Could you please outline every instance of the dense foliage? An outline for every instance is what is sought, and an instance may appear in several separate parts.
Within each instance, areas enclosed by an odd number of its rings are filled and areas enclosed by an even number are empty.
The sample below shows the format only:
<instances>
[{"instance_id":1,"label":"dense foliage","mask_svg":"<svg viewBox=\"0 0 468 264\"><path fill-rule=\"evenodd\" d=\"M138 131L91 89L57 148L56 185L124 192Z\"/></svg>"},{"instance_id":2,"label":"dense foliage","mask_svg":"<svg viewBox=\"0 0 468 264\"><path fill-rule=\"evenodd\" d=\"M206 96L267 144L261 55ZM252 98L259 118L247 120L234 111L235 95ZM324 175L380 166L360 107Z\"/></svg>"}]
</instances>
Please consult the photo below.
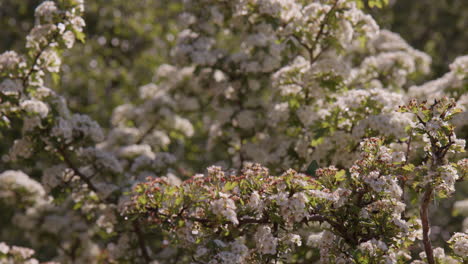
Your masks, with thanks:
<instances>
[{"instance_id":1,"label":"dense foliage","mask_svg":"<svg viewBox=\"0 0 468 264\"><path fill-rule=\"evenodd\" d=\"M0 263L38 263L37 259L62 263L348 263L466 263L468 254L468 227L461 215L468 215L467 200L457 201L447 230L440 230L436 207L458 193L465 194L468 163L465 153L468 122L468 56L457 57L449 66L449 71L437 79L421 82L431 75L431 56L412 47L397 34L379 27L366 8L384 6L386 1L327 0L315 1L289 0L210 0L115 2L115 6L101 6L100 1L89 3L87 21L92 30L85 34L85 5L82 0L59 0L39 2L33 18L0 19L1 24L31 23L32 29L22 42L16 29L8 30L5 45L17 48L0 54L0 135L1 143L0 204L2 227L0 241ZM122 86L114 98L105 98L106 89L116 89ZM85 114L94 111L99 122ZM83 42L81 49L72 49L76 42ZM140 82L145 84L136 90L130 86ZM80 95L84 86L90 95ZM103 103L89 102L103 98ZM160 10L167 3L168 11Z\"/></svg>"}]
</instances>

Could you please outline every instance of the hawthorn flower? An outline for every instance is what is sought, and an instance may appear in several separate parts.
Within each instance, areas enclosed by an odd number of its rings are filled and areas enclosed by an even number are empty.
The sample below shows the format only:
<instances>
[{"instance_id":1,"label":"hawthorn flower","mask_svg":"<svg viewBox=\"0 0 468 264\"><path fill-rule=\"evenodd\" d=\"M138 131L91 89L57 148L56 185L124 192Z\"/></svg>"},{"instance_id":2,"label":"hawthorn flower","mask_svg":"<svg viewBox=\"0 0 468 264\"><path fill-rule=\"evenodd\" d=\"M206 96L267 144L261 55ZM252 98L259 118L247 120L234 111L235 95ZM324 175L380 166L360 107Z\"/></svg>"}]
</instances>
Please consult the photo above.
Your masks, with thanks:
<instances>
[{"instance_id":1,"label":"hawthorn flower","mask_svg":"<svg viewBox=\"0 0 468 264\"><path fill-rule=\"evenodd\" d=\"M457 232L452 236L448 242L449 243L450 243L453 249L454 253L462 257L464 257L468 256L468 235L465 233L459 233Z\"/></svg>"},{"instance_id":2,"label":"hawthorn flower","mask_svg":"<svg viewBox=\"0 0 468 264\"><path fill-rule=\"evenodd\" d=\"M384 252L388 250L388 248L386 244L382 241L374 239L373 239L366 242L361 243L358 247L361 251L366 252L372 256L376 255L378 251L380 251Z\"/></svg>"},{"instance_id":3,"label":"hawthorn flower","mask_svg":"<svg viewBox=\"0 0 468 264\"><path fill-rule=\"evenodd\" d=\"M468 199L463 200L457 201L456 201L453 206L454 210L455 210L462 215L468 215Z\"/></svg>"},{"instance_id":4,"label":"hawthorn flower","mask_svg":"<svg viewBox=\"0 0 468 264\"><path fill-rule=\"evenodd\" d=\"M83 18L79 16L76 16L71 19L70 23L76 31L81 32L82 32L84 27L86 24Z\"/></svg>"},{"instance_id":5,"label":"hawthorn flower","mask_svg":"<svg viewBox=\"0 0 468 264\"><path fill-rule=\"evenodd\" d=\"M260 196L258 192L256 191L254 191L250 196L248 205L253 209L258 212L262 212L264 206Z\"/></svg>"},{"instance_id":6,"label":"hawthorn flower","mask_svg":"<svg viewBox=\"0 0 468 264\"><path fill-rule=\"evenodd\" d=\"M21 106L26 112L39 115L41 118L45 118L48 114L49 113L49 109L48 105L43 102L38 100L33 99L31 100L26 100L21 102Z\"/></svg>"},{"instance_id":7,"label":"hawthorn flower","mask_svg":"<svg viewBox=\"0 0 468 264\"><path fill-rule=\"evenodd\" d=\"M101 141L104 137L103 131L102 130L98 123L91 119L89 116L85 115L78 114L74 114L72 117L71 121L73 126L73 130L79 131L80 133L86 137L88 137L94 141L97 142Z\"/></svg>"},{"instance_id":8,"label":"hawthorn flower","mask_svg":"<svg viewBox=\"0 0 468 264\"><path fill-rule=\"evenodd\" d=\"M372 189L376 192L380 192L384 189L387 184L387 182L384 176L381 176L379 171L372 171L367 175L363 175L362 178L365 183L369 184Z\"/></svg>"},{"instance_id":9,"label":"hawthorn flower","mask_svg":"<svg viewBox=\"0 0 468 264\"><path fill-rule=\"evenodd\" d=\"M35 16L42 19L47 22L51 22L54 17L54 15L58 13L58 9L53 1L43 1L35 10Z\"/></svg>"},{"instance_id":10,"label":"hawthorn flower","mask_svg":"<svg viewBox=\"0 0 468 264\"><path fill-rule=\"evenodd\" d=\"M10 79L4 79L0 84L0 92L6 95L16 95L22 92L23 88L21 83L19 81ZM0 70L1 72L1 67Z\"/></svg>"},{"instance_id":11,"label":"hawthorn flower","mask_svg":"<svg viewBox=\"0 0 468 264\"><path fill-rule=\"evenodd\" d=\"M36 252L33 250L28 248L16 246L12 246L10 249L9 253L13 255L16 255L25 260L28 258L29 258Z\"/></svg>"},{"instance_id":12,"label":"hawthorn flower","mask_svg":"<svg viewBox=\"0 0 468 264\"><path fill-rule=\"evenodd\" d=\"M177 116L172 117L174 118L173 123L174 121L174 128L181 131L183 133L187 136L190 137L194 134L194 130L193 126L188 119L187 119Z\"/></svg>"},{"instance_id":13,"label":"hawthorn flower","mask_svg":"<svg viewBox=\"0 0 468 264\"><path fill-rule=\"evenodd\" d=\"M26 47L28 48L32 48L37 50L47 44L49 40L48 39L51 34L57 30L57 26L54 24L45 24L43 25L36 25L31 31L26 38Z\"/></svg>"},{"instance_id":14,"label":"hawthorn flower","mask_svg":"<svg viewBox=\"0 0 468 264\"><path fill-rule=\"evenodd\" d=\"M320 245L320 242L322 238L323 233L313 233L308 236L307 243L306 243L308 246L317 247Z\"/></svg>"},{"instance_id":15,"label":"hawthorn flower","mask_svg":"<svg viewBox=\"0 0 468 264\"><path fill-rule=\"evenodd\" d=\"M53 136L62 139L66 142L68 142L72 140L73 132L73 127L72 122L68 120L61 117L60 117L56 119L56 122L52 129L51 134Z\"/></svg>"},{"instance_id":16,"label":"hawthorn flower","mask_svg":"<svg viewBox=\"0 0 468 264\"><path fill-rule=\"evenodd\" d=\"M112 172L117 173L121 173L123 170L121 163L117 159L112 153L101 150L96 148L88 147L89 148L84 148L79 151L79 155L83 157L83 159L92 161L94 165L99 169L103 169Z\"/></svg>"},{"instance_id":17,"label":"hawthorn flower","mask_svg":"<svg viewBox=\"0 0 468 264\"><path fill-rule=\"evenodd\" d=\"M300 246L302 245L302 240L300 236L296 234L289 234L287 237L288 242L295 245Z\"/></svg>"},{"instance_id":18,"label":"hawthorn flower","mask_svg":"<svg viewBox=\"0 0 468 264\"><path fill-rule=\"evenodd\" d=\"M463 56L456 58L454 62L452 62L449 66L451 71L454 72L457 79L462 80L467 74L468 76L468 56Z\"/></svg>"},{"instance_id":19,"label":"hawthorn flower","mask_svg":"<svg viewBox=\"0 0 468 264\"><path fill-rule=\"evenodd\" d=\"M451 165L444 165L442 166L438 167L437 172L432 172L427 176L431 179L436 181L439 177L441 181L440 185L436 186L436 189L445 193L450 194L454 192L455 190L455 184L459 177L457 169Z\"/></svg>"},{"instance_id":20,"label":"hawthorn flower","mask_svg":"<svg viewBox=\"0 0 468 264\"><path fill-rule=\"evenodd\" d=\"M2 242L0 242L0 253L4 254L8 254L8 253L10 249L10 248L6 243Z\"/></svg>"},{"instance_id":21,"label":"hawthorn flower","mask_svg":"<svg viewBox=\"0 0 468 264\"><path fill-rule=\"evenodd\" d=\"M67 169L65 165L62 164L60 165L53 166L44 170L42 178L42 183L44 187L47 191L49 191L59 185L66 179Z\"/></svg>"},{"instance_id":22,"label":"hawthorn flower","mask_svg":"<svg viewBox=\"0 0 468 264\"><path fill-rule=\"evenodd\" d=\"M439 118L435 117L434 118L427 122L425 126L430 136L431 135L433 137L437 137L437 133L442 129L440 128L447 126L448 124L448 123Z\"/></svg>"},{"instance_id":23,"label":"hawthorn flower","mask_svg":"<svg viewBox=\"0 0 468 264\"><path fill-rule=\"evenodd\" d=\"M232 199L226 198L228 197L224 194L220 193L221 198L212 202L211 203L211 210L212 210L214 214L224 217L234 224L234 225L238 225L239 223L235 209L236 210L237 209L235 203Z\"/></svg>"},{"instance_id":24,"label":"hawthorn flower","mask_svg":"<svg viewBox=\"0 0 468 264\"><path fill-rule=\"evenodd\" d=\"M1 54L0 55L0 71L12 70L13 69L18 66L18 65L21 61L21 59L19 55L14 51L7 51Z\"/></svg>"},{"instance_id":25,"label":"hawthorn flower","mask_svg":"<svg viewBox=\"0 0 468 264\"><path fill-rule=\"evenodd\" d=\"M276 250L278 243L278 238L274 237L269 226L263 225L259 226L255 234L254 235L254 239L256 246L257 249L263 254L276 254Z\"/></svg>"},{"instance_id":26,"label":"hawthorn flower","mask_svg":"<svg viewBox=\"0 0 468 264\"><path fill-rule=\"evenodd\" d=\"M70 49L71 48L74 46L76 39L75 34L71 31L65 31L62 36L62 38L64 42L66 47Z\"/></svg>"},{"instance_id":27,"label":"hawthorn flower","mask_svg":"<svg viewBox=\"0 0 468 264\"><path fill-rule=\"evenodd\" d=\"M336 208L338 208L342 206L348 202L348 198L352 193L352 191L347 189L341 188L336 189L333 193L335 200L334 204Z\"/></svg>"},{"instance_id":28,"label":"hawthorn flower","mask_svg":"<svg viewBox=\"0 0 468 264\"><path fill-rule=\"evenodd\" d=\"M44 199L45 193L43 186L39 183L24 173L20 171L9 170L0 174L0 197L3 198L22 199L25 201L33 204L41 201ZM22 195L15 195L15 191L16 192Z\"/></svg>"},{"instance_id":29,"label":"hawthorn flower","mask_svg":"<svg viewBox=\"0 0 468 264\"><path fill-rule=\"evenodd\" d=\"M400 151L395 151L393 152L392 153L392 162L398 163L405 162L406 160L406 154L404 152Z\"/></svg>"},{"instance_id":30,"label":"hawthorn flower","mask_svg":"<svg viewBox=\"0 0 468 264\"><path fill-rule=\"evenodd\" d=\"M288 218L292 217L293 221L296 222L300 221L305 217L309 214L308 213L306 209L306 203L307 203L309 199L308 198L304 192L299 192L301 193L295 193L288 202L288 207L287 212Z\"/></svg>"},{"instance_id":31,"label":"hawthorn flower","mask_svg":"<svg viewBox=\"0 0 468 264\"><path fill-rule=\"evenodd\" d=\"M4 156L4 160L14 161L18 160L20 158L30 158L33 152L33 142L27 137L24 138L18 139L13 142L13 146L10 149L8 155Z\"/></svg>"}]
</instances>

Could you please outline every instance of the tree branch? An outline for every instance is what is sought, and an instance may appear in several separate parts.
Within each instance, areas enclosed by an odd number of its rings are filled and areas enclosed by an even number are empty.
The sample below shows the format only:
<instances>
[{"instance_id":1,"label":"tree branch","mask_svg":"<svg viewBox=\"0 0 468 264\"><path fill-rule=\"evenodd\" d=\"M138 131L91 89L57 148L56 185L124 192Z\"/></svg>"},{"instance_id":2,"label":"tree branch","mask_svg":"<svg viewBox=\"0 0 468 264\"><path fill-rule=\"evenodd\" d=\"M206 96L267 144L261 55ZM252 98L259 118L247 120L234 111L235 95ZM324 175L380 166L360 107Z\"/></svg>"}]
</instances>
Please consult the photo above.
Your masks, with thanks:
<instances>
[{"instance_id":1,"label":"tree branch","mask_svg":"<svg viewBox=\"0 0 468 264\"><path fill-rule=\"evenodd\" d=\"M429 183L426 187L426 191L425 191L421 202L420 213L423 230L423 241L424 247L426 254L428 263L431 264L435 264L434 256L432 247L429 235L430 229L430 224L428 216L428 208L430 203L433 190Z\"/></svg>"},{"instance_id":2,"label":"tree branch","mask_svg":"<svg viewBox=\"0 0 468 264\"><path fill-rule=\"evenodd\" d=\"M135 233L136 233L140 249L142 253L142 257L143 257L145 263L148 264L150 263L151 259L147 250L145 240L142 232L139 225L138 220L134 220L132 223Z\"/></svg>"}]
</instances>

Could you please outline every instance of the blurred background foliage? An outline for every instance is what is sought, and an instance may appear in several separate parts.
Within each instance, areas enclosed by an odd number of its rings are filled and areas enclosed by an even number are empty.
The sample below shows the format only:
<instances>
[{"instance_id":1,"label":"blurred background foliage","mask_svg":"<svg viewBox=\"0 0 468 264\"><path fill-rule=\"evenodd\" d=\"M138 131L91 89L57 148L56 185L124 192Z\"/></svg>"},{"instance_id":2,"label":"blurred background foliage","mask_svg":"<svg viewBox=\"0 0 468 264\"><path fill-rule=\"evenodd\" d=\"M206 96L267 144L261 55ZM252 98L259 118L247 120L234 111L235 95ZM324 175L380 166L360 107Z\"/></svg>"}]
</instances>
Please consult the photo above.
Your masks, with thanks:
<instances>
[{"instance_id":1,"label":"blurred background foliage","mask_svg":"<svg viewBox=\"0 0 468 264\"><path fill-rule=\"evenodd\" d=\"M138 91L137 87L151 82L157 66L164 62L168 62L169 50L175 39L177 33L176 20L182 9L181 1L165 0L139 0L135 1L121 0L94 0L85 2L86 6L85 19L87 25L85 30L86 44L77 45L63 56L63 65L59 81L55 83L50 79L47 85L62 94L67 98L72 109L92 116L104 127L108 127L110 115L114 107L132 99ZM2 34L2 40L0 44L0 50L22 50L25 43L25 36L32 27L34 22L34 9L42 0L0 0L0 26Z\"/></svg>"},{"instance_id":2,"label":"blurred background foliage","mask_svg":"<svg viewBox=\"0 0 468 264\"><path fill-rule=\"evenodd\" d=\"M47 85L66 97L72 110L90 115L100 123L103 128L109 128L109 118L114 107L123 103L136 100L138 87L153 81L156 68L163 63L171 63L170 49L175 43L177 33L182 29L177 26L178 15L183 11L183 0L87 0L86 5L85 20L87 24L85 31L86 43L77 45L71 50L64 54L62 72L58 81L48 80ZM432 72L426 79L441 77L448 69L448 65L459 55L468 54L468 5L466 0L427 0L409 1L401 0L391 1L382 8L375 7L372 0L361 1L362 7L376 19L381 27L398 33L415 48L426 52L433 58ZM34 20L34 9L42 0L0 0L0 26L2 37L0 44L0 51L13 49L24 52L25 36L32 27ZM453 232L460 231L463 216L452 217L451 213L454 200L465 199L468 192L468 184L460 184L456 196L436 203L432 207L434 228L431 235L447 240ZM0 138L0 148L9 148L9 142Z\"/></svg>"},{"instance_id":3,"label":"blurred background foliage","mask_svg":"<svg viewBox=\"0 0 468 264\"><path fill-rule=\"evenodd\" d=\"M87 25L85 31L87 40L85 44L77 45L64 56L64 63L59 81L54 83L50 80L49 85L68 99L72 109L92 116L104 127L108 127L110 113L114 107L125 102L134 100L139 87L152 81L156 67L165 62L170 62L170 48L175 42L176 33L181 30L177 25L178 16L183 10L183 0L94 0L86 2L85 18ZM427 53L433 58L432 73L427 79L439 77L448 70L448 65L456 56L468 53L468 32L468 6L465 0L422 0L414 1L392 0L381 9L375 5L387 1L360 0L362 7L376 19L381 27L398 33L414 47ZM0 50L21 50L24 45L24 37L32 26L34 9L42 0L0 0L0 27L2 31L2 40L0 44Z\"/></svg>"},{"instance_id":4,"label":"blurred background foliage","mask_svg":"<svg viewBox=\"0 0 468 264\"><path fill-rule=\"evenodd\" d=\"M374 17L382 28L388 29L399 34L415 48L423 51L429 54L432 58L432 76L426 76L432 79L440 76L448 71L448 64L452 62L456 57L468 53L468 34L466 30L468 27L468 5L466 0L440 0L436 1L428 0L409 1L399 0L391 0L388 6L382 9L366 7L367 11Z\"/></svg>"}]
</instances>

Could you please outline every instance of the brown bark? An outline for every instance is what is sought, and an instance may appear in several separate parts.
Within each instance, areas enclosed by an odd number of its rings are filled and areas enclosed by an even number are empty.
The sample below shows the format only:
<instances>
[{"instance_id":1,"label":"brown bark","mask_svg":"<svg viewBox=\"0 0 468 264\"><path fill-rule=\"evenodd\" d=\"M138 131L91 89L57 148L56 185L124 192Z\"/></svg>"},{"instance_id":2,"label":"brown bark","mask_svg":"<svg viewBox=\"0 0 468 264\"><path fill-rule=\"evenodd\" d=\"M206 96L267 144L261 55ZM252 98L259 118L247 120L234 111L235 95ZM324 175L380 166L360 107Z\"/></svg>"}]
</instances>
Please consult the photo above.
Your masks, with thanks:
<instances>
[{"instance_id":1,"label":"brown bark","mask_svg":"<svg viewBox=\"0 0 468 264\"><path fill-rule=\"evenodd\" d=\"M423 239L424 249L427 256L427 260L429 264L435 264L435 260L434 258L433 251L429 235L430 231L430 224L428 214L429 205L431 200L431 197L433 192L432 185L431 187L428 183L426 191L425 191L421 202L420 213L423 231Z\"/></svg>"}]
</instances>

